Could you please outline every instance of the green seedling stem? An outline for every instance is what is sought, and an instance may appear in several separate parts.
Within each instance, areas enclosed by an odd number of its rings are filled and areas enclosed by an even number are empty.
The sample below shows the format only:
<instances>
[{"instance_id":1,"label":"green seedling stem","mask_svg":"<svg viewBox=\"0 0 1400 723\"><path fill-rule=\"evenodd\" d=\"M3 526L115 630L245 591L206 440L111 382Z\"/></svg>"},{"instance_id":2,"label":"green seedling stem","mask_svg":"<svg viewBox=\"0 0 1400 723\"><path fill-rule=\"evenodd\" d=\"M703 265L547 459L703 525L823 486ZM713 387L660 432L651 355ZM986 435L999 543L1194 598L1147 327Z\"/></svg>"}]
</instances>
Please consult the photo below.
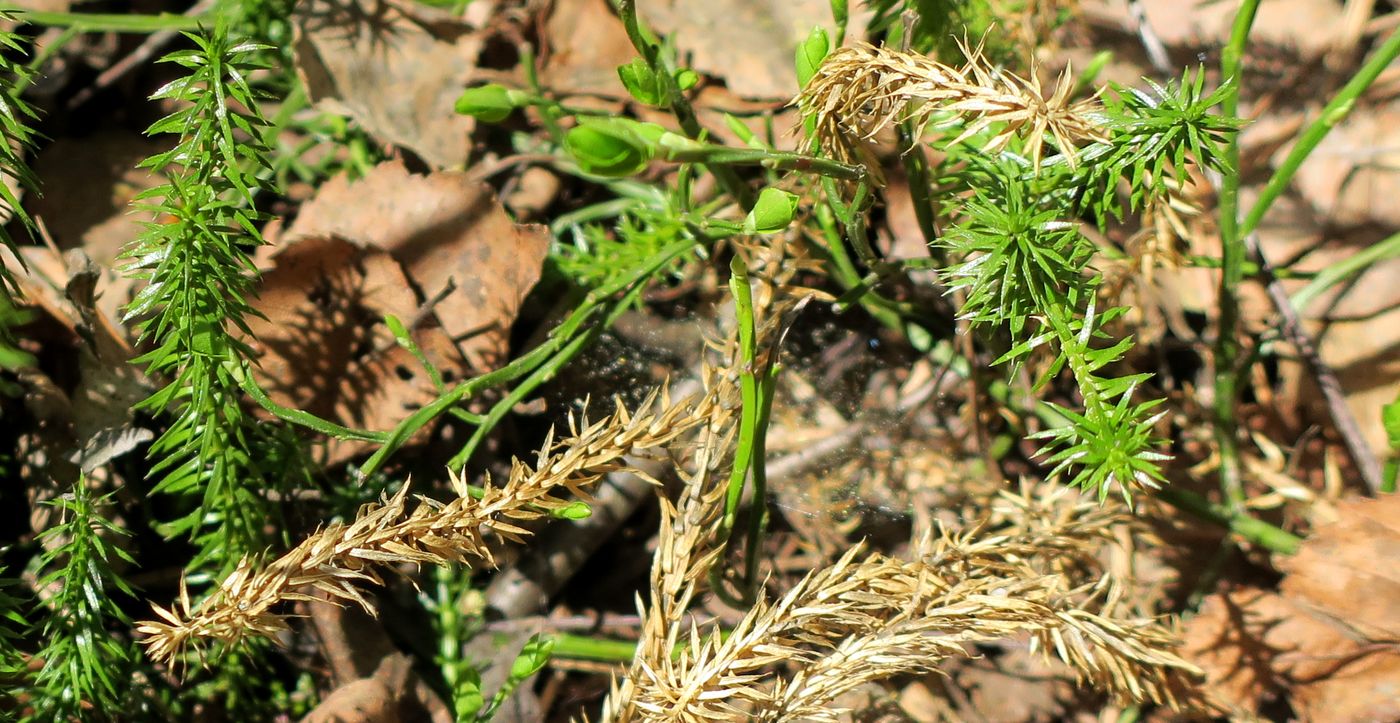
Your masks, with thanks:
<instances>
[{"instance_id":1,"label":"green seedling stem","mask_svg":"<svg viewBox=\"0 0 1400 723\"><path fill-rule=\"evenodd\" d=\"M772 355L776 350L760 358L757 346L757 329L747 265L736 255L731 261L730 289L734 298L740 357L740 391L742 405L734 463L726 492L724 512L720 522L719 539L727 545L735 526L746 482L750 478L753 483L752 497L753 503L745 539L744 568L739 598L733 598L723 584L721 567L717 566L711 572L712 590L729 604L742 608L753 604L757 591L758 558L767 523L766 501L766 430L774 392L777 369Z\"/></svg>"},{"instance_id":2,"label":"green seedling stem","mask_svg":"<svg viewBox=\"0 0 1400 723\"><path fill-rule=\"evenodd\" d=\"M1212 522L1232 531L1252 543L1278 554L1291 555L1296 553L1303 539L1268 523L1231 509L1227 506L1214 504L1199 495L1174 487L1166 487L1156 493L1157 497L1168 503L1201 519Z\"/></svg>"},{"instance_id":3,"label":"green seedling stem","mask_svg":"<svg viewBox=\"0 0 1400 723\"><path fill-rule=\"evenodd\" d=\"M755 165L774 170L811 173L838 180L861 182L867 178L867 172L863 167L843 163L827 158L798 153L766 149L740 148L709 144L700 147L674 148L662 148L659 157L669 161L699 163L707 166L722 165L744 166Z\"/></svg>"},{"instance_id":4,"label":"green seedling stem","mask_svg":"<svg viewBox=\"0 0 1400 723\"><path fill-rule=\"evenodd\" d=\"M918 126L912 121L904 121L899 126L901 141L906 151L900 155L916 217L923 238L931 253L941 253L936 245L937 237L934 216L936 204L930 193L932 185L927 157L918 136Z\"/></svg>"},{"instance_id":5,"label":"green seedling stem","mask_svg":"<svg viewBox=\"0 0 1400 723\"><path fill-rule=\"evenodd\" d=\"M592 343L607 328L611 327L618 317L633 305L646 286L640 283L635 285L618 301L613 304L601 323L593 326L561 348L549 361L543 364L495 404L478 425L468 443L447 463L450 470L463 468L494 427L517 405L521 403L540 386L553 378L558 371Z\"/></svg>"},{"instance_id":6,"label":"green seedling stem","mask_svg":"<svg viewBox=\"0 0 1400 723\"><path fill-rule=\"evenodd\" d=\"M1334 127L1347 117L1360 97L1386 68L1400 55L1400 28L1393 31L1367 62L1323 109L1320 115L1302 134L1286 158L1267 183L1240 227L1239 234L1241 238L1254 231L1272 205L1285 190L1305 160Z\"/></svg>"},{"instance_id":7,"label":"green seedling stem","mask_svg":"<svg viewBox=\"0 0 1400 723\"><path fill-rule=\"evenodd\" d=\"M1242 280L1246 256L1244 243L1239 231L1239 138L1237 133L1232 133L1226 149L1226 171L1222 180L1219 203L1219 220L1222 249L1222 265L1218 291L1220 309L1215 350L1215 397L1214 401L1215 435L1220 456L1220 485L1227 503L1237 511L1242 510L1245 501L1237 442L1238 427L1235 410L1239 374L1238 361L1240 349L1236 335L1239 313L1238 288ZM1229 40L1222 54L1222 82L1229 85L1222 101L1222 112L1227 117L1237 117L1239 94L1239 74L1244 51L1260 0L1244 0L1236 16Z\"/></svg>"},{"instance_id":8,"label":"green seedling stem","mask_svg":"<svg viewBox=\"0 0 1400 723\"><path fill-rule=\"evenodd\" d=\"M1327 267L1317 274L1309 283L1290 298L1291 305L1300 313L1316 298L1338 284L1378 262L1400 256L1400 234L1395 234L1345 259Z\"/></svg>"},{"instance_id":9,"label":"green seedling stem","mask_svg":"<svg viewBox=\"0 0 1400 723\"><path fill-rule=\"evenodd\" d=\"M156 15L80 13L25 11L15 16L21 21L38 25L75 28L82 32L111 32L144 34L165 31L198 31L209 19L205 16L189 16L164 13Z\"/></svg>"}]
</instances>

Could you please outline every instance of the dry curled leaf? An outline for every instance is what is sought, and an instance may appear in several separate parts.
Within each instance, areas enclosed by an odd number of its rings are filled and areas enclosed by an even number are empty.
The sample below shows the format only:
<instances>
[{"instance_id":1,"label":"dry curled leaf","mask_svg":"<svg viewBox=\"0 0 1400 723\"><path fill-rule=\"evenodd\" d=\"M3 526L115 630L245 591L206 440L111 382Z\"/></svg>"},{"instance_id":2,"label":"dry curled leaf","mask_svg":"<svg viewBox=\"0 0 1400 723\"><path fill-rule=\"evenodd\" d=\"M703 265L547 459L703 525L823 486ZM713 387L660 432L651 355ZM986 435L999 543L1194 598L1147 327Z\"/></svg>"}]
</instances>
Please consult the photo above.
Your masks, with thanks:
<instances>
[{"instance_id":1,"label":"dry curled leaf","mask_svg":"<svg viewBox=\"0 0 1400 723\"><path fill-rule=\"evenodd\" d=\"M1317 529L1293 557L1282 560L1279 565L1288 575L1280 586L1283 594L1337 620L1372 640L1400 640L1400 496L1392 494L1373 499L1354 499L1338 504L1338 521Z\"/></svg>"},{"instance_id":2,"label":"dry curled leaf","mask_svg":"<svg viewBox=\"0 0 1400 723\"><path fill-rule=\"evenodd\" d=\"M325 236L301 238L289 243L273 257L274 266L264 272L254 307L262 316L249 319L251 345L259 361L256 372L260 385L276 403L307 411L349 427L374 430L390 428L436 395L435 384L413 355L398 345L382 320L390 313L410 325L422 305L399 264L385 252L360 248L343 239ZM412 326L411 336L429 360L450 380L465 376L468 367L461 354L431 316ZM365 449L363 443L331 439L327 463L339 462Z\"/></svg>"},{"instance_id":3,"label":"dry curled leaf","mask_svg":"<svg viewBox=\"0 0 1400 723\"><path fill-rule=\"evenodd\" d=\"M542 81L556 92L590 94L618 97L626 94L618 77L617 66L630 62L636 54L621 22L610 8L607 0L571 0L554 3L544 24L545 47L548 51L541 73Z\"/></svg>"},{"instance_id":4,"label":"dry curled leaf","mask_svg":"<svg viewBox=\"0 0 1400 723\"><path fill-rule=\"evenodd\" d=\"M721 78L735 95L750 98L783 98L791 96L798 87L793 58L796 47L816 27L828 26L832 17L828 0L790 0L786 2L754 2L750 0L659 0L642 4L643 19L670 37L680 53L690 57L694 69Z\"/></svg>"}]
</instances>

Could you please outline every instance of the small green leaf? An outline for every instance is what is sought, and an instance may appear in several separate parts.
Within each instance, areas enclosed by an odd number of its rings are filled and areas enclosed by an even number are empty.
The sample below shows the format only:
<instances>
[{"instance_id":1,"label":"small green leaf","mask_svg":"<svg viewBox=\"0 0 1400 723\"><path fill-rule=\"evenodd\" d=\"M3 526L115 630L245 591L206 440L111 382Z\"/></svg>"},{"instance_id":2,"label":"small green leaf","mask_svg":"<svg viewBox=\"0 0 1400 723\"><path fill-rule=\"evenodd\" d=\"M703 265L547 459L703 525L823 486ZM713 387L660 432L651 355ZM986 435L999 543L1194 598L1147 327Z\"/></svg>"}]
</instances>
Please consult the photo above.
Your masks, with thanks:
<instances>
[{"instance_id":1,"label":"small green leaf","mask_svg":"<svg viewBox=\"0 0 1400 723\"><path fill-rule=\"evenodd\" d=\"M514 680L523 680L535 674L547 664L551 656L555 641L551 638L545 638L537 633L527 641L519 654L512 663L509 677Z\"/></svg>"},{"instance_id":2,"label":"small green leaf","mask_svg":"<svg viewBox=\"0 0 1400 723\"><path fill-rule=\"evenodd\" d=\"M456 102L455 109L457 113L470 116L485 122L496 123L506 119L518 105L519 95L499 84L494 83L465 90Z\"/></svg>"},{"instance_id":3,"label":"small green leaf","mask_svg":"<svg viewBox=\"0 0 1400 723\"><path fill-rule=\"evenodd\" d=\"M1382 407L1382 423L1387 435L1388 442L1392 449L1400 451L1400 397Z\"/></svg>"},{"instance_id":4,"label":"small green leaf","mask_svg":"<svg viewBox=\"0 0 1400 723\"><path fill-rule=\"evenodd\" d=\"M566 134L564 144L584 172L594 175L616 177L631 175L644 169L654 154L653 142L665 131L658 126L654 127L660 133L653 133L652 124L644 124L621 118L599 120L585 120Z\"/></svg>"},{"instance_id":5,"label":"small green leaf","mask_svg":"<svg viewBox=\"0 0 1400 723\"><path fill-rule=\"evenodd\" d=\"M796 52L795 64L799 87L805 87L814 75L829 52L830 44L827 32L822 27L815 27L804 41L797 47Z\"/></svg>"},{"instance_id":6,"label":"small green leaf","mask_svg":"<svg viewBox=\"0 0 1400 723\"><path fill-rule=\"evenodd\" d=\"M642 58L638 57L626 64L618 66L617 72L624 87L633 98L639 102L651 106L661 106L665 100L664 91L654 70Z\"/></svg>"},{"instance_id":7,"label":"small green leaf","mask_svg":"<svg viewBox=\"0 0 1400 723\"><path fill-rule=\"evenodd\" d=\"M592 511L590 506L583 502L575 501L550 513L552 517L559 519L578 520L585 519L591 516Z\"/></svg>"},{"instance_id":8,"label":"small green leaf","mask_svg":"<svg viewBox=\"0 0 1400 723\"><path fill-rule=\"evenodd\" d=\"M757 233L768 234L780 232L791 223L798 206L798 197L794 194L775 188L770 187L762 190L752 210L746 219L744 228L746 233Z\"/></svg>"},{"instance_id":9,"label":"small green leaf","mask_svg":"<svg viewBox=\"0 0 1400 723\"><path fill-rule=\"evenodd\" d=\"M695 71L687 68L684 68L677 71L674 77L677 88L682 91L687 91L693 88L698 84L700 77Z\"/></svg>"},{"instance_id":10,"label":"small green leaf","mask_svg":"<svg viewBox=\"0 0 1400 723\"><path fill-rule=\"evenodd\" d=\"M485 698L481 688L480 674L476 669L469 666L463 666L458 671L458 678L452 692L453 704L457 720L465 720L475 717L485 704Z\"/></svg>"}]
</instances>

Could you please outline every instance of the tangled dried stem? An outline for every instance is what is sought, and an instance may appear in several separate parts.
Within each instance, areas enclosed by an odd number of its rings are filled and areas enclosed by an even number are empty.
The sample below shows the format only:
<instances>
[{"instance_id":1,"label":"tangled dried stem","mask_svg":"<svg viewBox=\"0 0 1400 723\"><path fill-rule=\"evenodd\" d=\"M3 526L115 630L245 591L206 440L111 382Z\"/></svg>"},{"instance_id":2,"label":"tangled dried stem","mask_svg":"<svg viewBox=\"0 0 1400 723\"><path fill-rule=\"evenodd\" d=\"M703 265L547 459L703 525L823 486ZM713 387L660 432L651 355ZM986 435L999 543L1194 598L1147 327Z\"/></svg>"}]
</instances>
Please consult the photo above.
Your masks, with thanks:
<instances>
[{"instance_id":1,"label":"tangled dried stem","mask_svg":"<svg viewBox=\"0 0 1400 723\"><path fill-rule=\"evenodd\" d=\"M1073 79L1067 67L1048 97L1033 72L1029 80L990 66L978 48L963 47L968 60L962 68L953 68L927 57L862 43L836 50L828 56L794 103L814 119L813 136L829 153L842 160L863 163L874 170L867 146L884 127L910 119L922 130L939 113L951 113L967 121L954 143L968 139L996 124L1002 124L983 150L995 151L1005 147L1013 137L1022 136L1037 169L1042 159L1044 142L1050 137L1071 164L1077 162L1076 147L1082 142L1105 139L1105 133L1093 116L1100 106L1093 100L1072 101Z\"/></svg>"},{"instance_id":2,"label":"tangled dried stem","mask_svg":"<svg viewBox=\"0 0 1400 723\"><path fill-rule=\"evenodd\" d=\"M424 497L408 512L408 484L379 504L366 505L352 522L329 525L259 571L247 557L208 597L193 605L182 581L180 601L169 609L152 604L160 619L141 622L137 629L154 661L175 662L187 646L214 639L234 645L248 636L271 637L288 628L285 616L275 610L281 602L317 599L308 591L319 590L335 601L354 602L373 615L375 609L356 585L383 584L382 569L400 563L441 565L475 559L494 563L486 539L490 533L517 543L531 533L520 525L567 506L570 501L555 494L562 489L587 500L585 488L613 471L643 473L628 465L624 456L665 445L711 416L717 399L713 390L697 399L672 404L665 391L654 392L631 414L619 403L613 415L594 423L570 421L570 437L556 443L548 437L534 466L515 459L507 483L496 488L488 482L479 496L472 496L463 477L449 473L457 498L445 503Z\"/></svg>"}]
</instances>

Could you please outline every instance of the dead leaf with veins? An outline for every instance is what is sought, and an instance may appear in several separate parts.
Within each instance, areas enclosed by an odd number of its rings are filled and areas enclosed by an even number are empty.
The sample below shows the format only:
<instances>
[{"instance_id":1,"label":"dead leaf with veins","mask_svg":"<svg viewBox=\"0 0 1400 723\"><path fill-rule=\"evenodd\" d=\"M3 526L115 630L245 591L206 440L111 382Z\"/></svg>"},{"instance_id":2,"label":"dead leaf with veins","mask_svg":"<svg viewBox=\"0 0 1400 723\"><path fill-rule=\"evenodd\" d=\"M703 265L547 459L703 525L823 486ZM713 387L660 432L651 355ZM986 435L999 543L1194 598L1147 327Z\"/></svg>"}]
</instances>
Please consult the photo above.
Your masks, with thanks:
<instances>
[{"instance_id":1,"label":"dead leaf with veins","mask_svg":"<svg viewBox=\"0 0 1400 723\"><path fill-rule=\"evenodd\" d=\"M483 41L470 25L449 16L428 15L433 10L417 5L402 6L392 0L307 0L298 4L294 16L296 28L295 54L297 70L307 89L309 99L323 109L352 117L378 139L410 150L436 168L460 167L468 159L473 119L456 113L453 106L462 89L472 82Z\"/></svg>"},{"instance_id":2,"label":"dead leaf with veins","mask_svg":"<svg viewBox=\"0 0 1400 723\"><path fill-rule=\"evenodd\" d=\"M1250 587L1209 596L1198 615L1186 624L1182 655L1206 671L1208 689L1246 713L1257 714L1263 701L1286 696L1301 720L1353 722L1397 719L1400 715L1400 560L1400 498L1393 494L1374 499L1348 501L1338 505L1339 521L1317 529L1294 556L1279 565L1287 572L1279 594Z\"/></svg>"},{"instance_id":3,"label":"dead leaf with veins","mask_svg":"<svg viewBox=\"0 0 1400 723\"><path fill-rule=\"evenodd\" d=\"M391 162L379 165L362 179L353 182L342 176L325 183L283 235L287 242L310 236L339 236L361 247L382 249L402 264L410 280L421 290L423 300L437 300L432 308L448 336L459 346L473 371L480 373L505 361L509 328L523 299L539 277L550 239L545 226L514 224L488 186L471 181L465 173L443 172L421 175L409 173L401 163Z\"/></svg>"}]
</instances>

